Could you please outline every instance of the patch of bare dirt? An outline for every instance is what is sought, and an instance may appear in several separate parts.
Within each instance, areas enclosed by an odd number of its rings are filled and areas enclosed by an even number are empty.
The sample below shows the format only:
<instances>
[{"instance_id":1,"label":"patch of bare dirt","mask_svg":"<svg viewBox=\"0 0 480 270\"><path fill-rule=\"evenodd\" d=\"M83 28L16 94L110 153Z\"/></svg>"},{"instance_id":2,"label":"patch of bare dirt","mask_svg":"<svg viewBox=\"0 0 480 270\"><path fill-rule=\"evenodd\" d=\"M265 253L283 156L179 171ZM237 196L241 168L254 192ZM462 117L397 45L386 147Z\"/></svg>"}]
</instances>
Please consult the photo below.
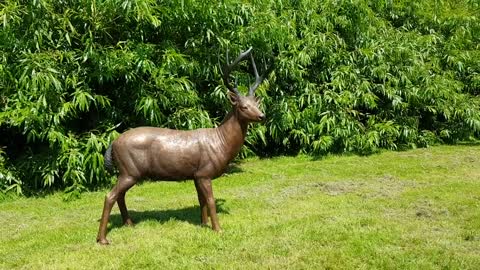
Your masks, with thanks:
<instances>
[{"instance_id":1,"label":"patch of bare dirt","mask_svg":"<svg viewBox=\"0 0 480 270\"><path fill-rule=\"evenodd\" d=\"M408 189L416 187L423 184L408 180L402 180L390 175L386 175L380 178L372 180L351 180L328 182L321 182L304 185L300 187L296 187L296 189L302 189L306 190L315 189L319 189L326 194L332 196L338 196L352 193L365 198L390 198L397 197Z\"/></svg>"},{"instance_id":2,"label":"patch of bare dirt","mask_svg":"<svg viewBox=\"0 0 480 270\"><path fill-rule=\"evenodd\" d=\"M441 216L447 216L449 215L449 211L445 208L441 208L437 206L432 202L428 200L424 200L424 201L419 202L414 205L415 212L415 216L418 218L430 219L435 218Z\"/></svg>"}]
</instances>

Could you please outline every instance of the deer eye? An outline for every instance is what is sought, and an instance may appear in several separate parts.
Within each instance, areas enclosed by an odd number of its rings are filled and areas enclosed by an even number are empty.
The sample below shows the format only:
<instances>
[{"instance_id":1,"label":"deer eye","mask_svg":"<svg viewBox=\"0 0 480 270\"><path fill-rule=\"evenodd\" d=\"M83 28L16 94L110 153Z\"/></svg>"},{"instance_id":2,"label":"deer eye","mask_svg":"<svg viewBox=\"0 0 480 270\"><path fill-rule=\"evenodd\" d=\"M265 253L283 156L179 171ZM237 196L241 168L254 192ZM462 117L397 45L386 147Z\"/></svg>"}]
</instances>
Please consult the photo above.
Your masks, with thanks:
<instances>
[{"instance_id":1,"label":"deer eye","mask_svg":"<svg viewBox=\"0 0 480 270\"><path fill-rule=\"evenodd\" d=\"M246 106L240 106L240 109L243 111L247 110L249 108Z\"/></svg>"}]
</instances>

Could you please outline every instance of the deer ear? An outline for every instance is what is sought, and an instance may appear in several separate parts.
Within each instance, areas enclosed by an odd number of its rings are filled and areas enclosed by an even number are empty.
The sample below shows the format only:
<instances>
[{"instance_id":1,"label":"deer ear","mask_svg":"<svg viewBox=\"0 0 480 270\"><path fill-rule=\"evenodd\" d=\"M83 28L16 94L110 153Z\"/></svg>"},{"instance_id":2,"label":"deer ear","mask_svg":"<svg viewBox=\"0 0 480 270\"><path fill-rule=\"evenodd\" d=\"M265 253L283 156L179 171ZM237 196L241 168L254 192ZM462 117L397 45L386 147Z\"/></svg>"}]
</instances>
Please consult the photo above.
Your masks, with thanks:
<instances>
[{"instance_id":1,"label":"deer ear","mask_svg":"<svg viewBox=\"0 0 480 270\"><path fill-rule=\"evenodd\" d=\"M230 92L227 93L228 97L228 98L232 105L237 105L239 98L239 97L236 93L228 91Z\"/></svg>"}]
</instances>

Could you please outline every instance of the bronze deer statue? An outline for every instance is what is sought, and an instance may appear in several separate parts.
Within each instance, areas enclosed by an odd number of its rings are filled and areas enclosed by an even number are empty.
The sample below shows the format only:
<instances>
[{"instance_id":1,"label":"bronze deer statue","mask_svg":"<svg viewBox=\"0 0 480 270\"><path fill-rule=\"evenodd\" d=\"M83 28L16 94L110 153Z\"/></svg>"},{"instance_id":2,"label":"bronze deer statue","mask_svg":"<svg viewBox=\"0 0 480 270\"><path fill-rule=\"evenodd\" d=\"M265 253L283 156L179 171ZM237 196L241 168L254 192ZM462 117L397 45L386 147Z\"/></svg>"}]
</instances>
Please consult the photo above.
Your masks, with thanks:
<instances>
[{"instance_id":1,"label":"bronze deer statue","mask_svg":"<svg viewBox=\"0 0 480 270\"><path fill-rule=\"evenodd\" d=\"M227 64L223 70L223 80L229 91L228 96L233 108L217 128L205 128L185 131L151 127L139 127L126 131L113 141L105 153L105 163L106 167L112 167L114 161L119 172L117 184L113 188L105 197L104 206L97 237L97 242L103 245L110 244L106 238L107 226L112 207L117 201L124 225L133 225L125 203L125 195L128 190L141 179L145 178L169 181L193 179L197 193L201 211L201 220L202 226L208 224L208 216L210 216L213 231L221 231L218 219L211 181L222 174L229 163L239 152L244 142L249 122L259 122L265 120L265 115L259 108L259 101L253 94L263 80L265 75L259 77L252 53L252 48L241 53L232 63L229 63L227 52ZM230 81L230 74L233 68L250 56L256 81L250 87L248 96L241 95L237 88L237 82L233 86Z\"/></svg>"}]
</instances>

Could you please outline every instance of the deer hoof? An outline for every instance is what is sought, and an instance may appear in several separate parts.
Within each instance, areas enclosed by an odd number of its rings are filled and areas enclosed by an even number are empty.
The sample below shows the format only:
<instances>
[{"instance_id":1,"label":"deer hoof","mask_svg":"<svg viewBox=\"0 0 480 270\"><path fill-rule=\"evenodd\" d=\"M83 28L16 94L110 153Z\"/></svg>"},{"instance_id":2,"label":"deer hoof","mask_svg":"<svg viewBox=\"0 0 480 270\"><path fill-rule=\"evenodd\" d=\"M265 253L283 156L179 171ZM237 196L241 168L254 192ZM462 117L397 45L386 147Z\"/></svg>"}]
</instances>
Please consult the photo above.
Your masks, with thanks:
<instances>
[{"instance_id":1,"label":"deer hoof","mask_svg":"<svg viewBox=\"0 0 480 270\"><path fill-rule=\"evenodd\" d=\"M125 226L132 227L135 225L131 219L130 218L126 220L125 219L124 224Z\"/></svg>"},{"instance_id":2,"label":"deer hoof","mask_svg":"<svg viewBox=\"0 0 480 270\"><path fill-rule=\"evenodd\" d=\"M101 245L108 245L110 244L108 240L105 238L101 239L97 238L97 243Z\"/></svg>"},{"instance_id":3,"label":"deer hoof","mask_svg":"<svg viewBox=\"0 0 480 270\"><path fill-rule=\"evenodd\" d=\"M223 230L219 228L213 228L213 230L215 233L222 234L223 232Z\"/></svg>"}]
</instances>

